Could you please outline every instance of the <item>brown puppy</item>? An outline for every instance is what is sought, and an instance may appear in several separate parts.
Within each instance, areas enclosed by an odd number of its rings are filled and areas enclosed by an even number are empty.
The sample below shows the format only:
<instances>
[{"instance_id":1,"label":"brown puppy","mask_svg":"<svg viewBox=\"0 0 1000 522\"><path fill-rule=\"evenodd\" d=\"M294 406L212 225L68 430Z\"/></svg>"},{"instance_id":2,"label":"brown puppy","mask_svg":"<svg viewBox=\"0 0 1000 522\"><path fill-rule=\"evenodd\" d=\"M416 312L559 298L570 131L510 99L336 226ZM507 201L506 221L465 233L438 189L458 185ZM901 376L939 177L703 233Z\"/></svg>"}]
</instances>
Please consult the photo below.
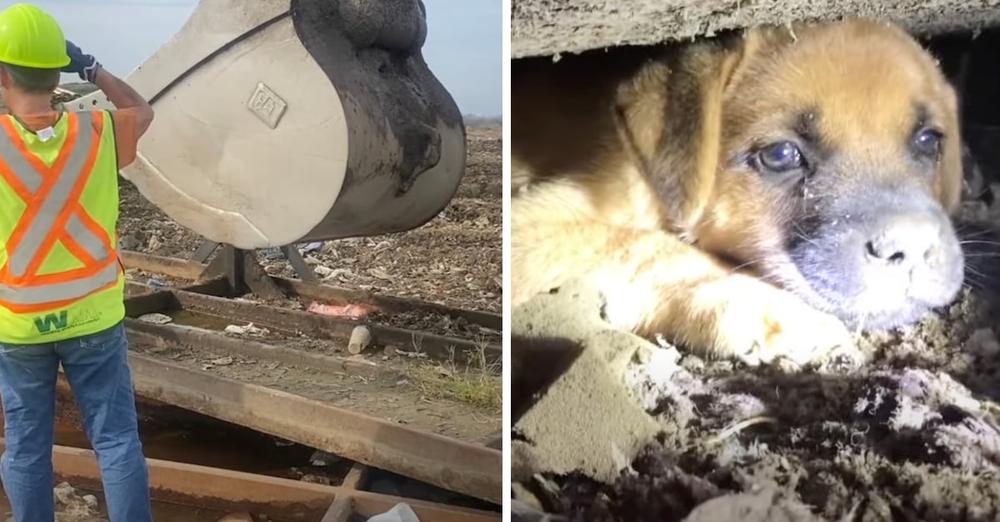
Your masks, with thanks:
<instances>
[{"instance_id":1,"label":"brown puppy","mask_svg":"<svg viewBox=\"0 0 1000 522\"><path fill-rule=\"evenodd\" d=\"M579 276L597 286L607 298L606 317L615 324L648 336L660 334L691 349L757 363L783 358L802 364L819 361L837 347L853 350L848 329L881 328L906 324L955 298L963 279L963 257L948 215L958 204L962 174L956 96L931 57L903 31L883 23L852 21L760 29L686 45L614 51L561 59L516 62L512 75L512 281L513 305Z\"/></svg>"}]
</instances>

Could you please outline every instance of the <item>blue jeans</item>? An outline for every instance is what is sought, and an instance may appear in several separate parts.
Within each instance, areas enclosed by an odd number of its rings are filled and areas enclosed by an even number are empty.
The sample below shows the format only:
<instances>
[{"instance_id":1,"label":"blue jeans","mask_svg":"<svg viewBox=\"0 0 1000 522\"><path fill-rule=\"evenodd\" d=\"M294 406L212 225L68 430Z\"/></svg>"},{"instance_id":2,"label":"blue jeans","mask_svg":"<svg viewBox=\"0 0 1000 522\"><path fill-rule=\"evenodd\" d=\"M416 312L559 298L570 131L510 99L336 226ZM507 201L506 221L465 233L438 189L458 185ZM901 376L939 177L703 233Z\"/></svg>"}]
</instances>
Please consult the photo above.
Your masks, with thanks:
<instances>
[{"instance_id":1,"label":"blue jeans","mask_svg":"<svg viewBox=\"0 0 1000 522\"><path fill-rule=\"evenodd\" d=\"M61 363L82 415L87 435L98 458L110 522L143 522L152 521L147 467L138 433L138 425L131 376L127 363L127 341L123 323L91 336L42 345L0 345L0 393L5 421L5 450L0 461L0 477L17 522L54 522L52 449L54 441L55 397L58 368Z\"/></svg>"}]
</instances>

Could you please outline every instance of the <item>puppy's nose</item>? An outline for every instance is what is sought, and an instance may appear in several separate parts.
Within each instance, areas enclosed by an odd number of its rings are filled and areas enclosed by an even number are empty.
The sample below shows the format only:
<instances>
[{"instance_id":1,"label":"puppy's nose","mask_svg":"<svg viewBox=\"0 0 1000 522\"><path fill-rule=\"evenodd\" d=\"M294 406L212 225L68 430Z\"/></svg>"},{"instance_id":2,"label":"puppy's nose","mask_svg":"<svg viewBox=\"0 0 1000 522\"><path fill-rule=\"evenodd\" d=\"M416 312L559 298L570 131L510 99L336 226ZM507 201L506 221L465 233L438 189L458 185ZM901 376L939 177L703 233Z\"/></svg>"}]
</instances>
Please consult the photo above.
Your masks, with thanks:
<instances>
[{"instance_id":1,"label":"puppy's nose","mask_svg":"<svg viewBox=\"0 0 1000 522\"><path fill-rule=\"evenodd\" d=\"M886 219L865 244L865 255L870 262L898 266L911 266L916 263L934 263L940 250L941 228L936 221L922 216L909 214L896 216Z\"/></svg>"}]
</instances>

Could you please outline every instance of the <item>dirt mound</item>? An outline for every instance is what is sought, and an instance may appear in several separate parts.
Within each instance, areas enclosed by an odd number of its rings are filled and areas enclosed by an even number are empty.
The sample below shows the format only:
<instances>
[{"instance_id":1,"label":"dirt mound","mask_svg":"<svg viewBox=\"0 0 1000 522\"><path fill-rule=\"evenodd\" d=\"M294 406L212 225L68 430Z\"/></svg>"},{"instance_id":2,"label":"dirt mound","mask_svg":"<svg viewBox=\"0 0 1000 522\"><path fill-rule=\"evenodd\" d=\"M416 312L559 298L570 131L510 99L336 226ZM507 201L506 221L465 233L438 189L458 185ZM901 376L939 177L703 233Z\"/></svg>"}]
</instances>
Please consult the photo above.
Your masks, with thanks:
<instances>
[{"instance_id":1,"label":"dirt mound","mask_svg":"<svg viewBox=\"0 0 1000 522\"><path fill-rule=\"evenodd\" d=\"M958 300L912 327L858 337L871 362L860 369L786 374L774 368L748 368L732 362L704 360L667 344L639 341L630 362L616 374L635 404L658 422L659 430L609 481L581 468L571 472L553 473L538 469L522 476L519 499L570 521L701 521L727 519L726 513L740 512L740 520L916 521L923 520L979 522L1000 520L1000 405L1000 345L996 329L1000 306L995 266L1000 250L1000 232L983 222L1000 223L1000 204L969 203L962 216L978 223L962 227L970 272L969 283ZM560 438L565 452L587 436L546 424L548 439ZM526 320L515 311L513 334L524 333L517 325L545 320L540 315ZM589 398L601 396L596 392L579 400L593 411L604 411ZM552 410L546 391L532 398ZM563 310L563 318L584 313ZM582 345L594 342L581 332Z\"/></svg>"}]
</instances>

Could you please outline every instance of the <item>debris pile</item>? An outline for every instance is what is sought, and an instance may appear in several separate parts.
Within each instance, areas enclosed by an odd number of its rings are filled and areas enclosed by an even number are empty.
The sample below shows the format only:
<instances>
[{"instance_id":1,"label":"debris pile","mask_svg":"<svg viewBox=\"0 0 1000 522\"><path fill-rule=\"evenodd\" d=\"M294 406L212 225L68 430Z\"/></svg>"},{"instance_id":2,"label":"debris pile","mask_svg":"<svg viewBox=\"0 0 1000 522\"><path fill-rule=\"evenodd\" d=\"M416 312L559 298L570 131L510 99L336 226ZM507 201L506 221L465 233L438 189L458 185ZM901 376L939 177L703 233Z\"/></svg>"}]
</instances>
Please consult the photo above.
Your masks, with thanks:
<instances>
[{"instance_id":1,"label":"debris pile","mask_svg":"<svg viewBox=\"0 0 1000 522\"><path fill-rule=\"evenodd\" d=\"M730 361L705 360L663 342L658 344L613 330L600 317L601 297L584 287L565 286L555 293L540 296L515 312L512 319L514 411L512 441L514 493L524 520L683 521L738 520L871 521L925 520L986 522L1000 519L1000 404L1000 348L996 286L970 285L955 302L915 325L895 331L861 336L857 340L872 362L861 368L836 371L786 373L777 368L749 368ZM976 203L977 216L998 216L997 205ZM998 248L997 234L976 237L987 248ZM968 258L973 270L984 260L993 261L994 253ZM542 365L554 374L538 377Z\"/></svg>"}]
</instances>

